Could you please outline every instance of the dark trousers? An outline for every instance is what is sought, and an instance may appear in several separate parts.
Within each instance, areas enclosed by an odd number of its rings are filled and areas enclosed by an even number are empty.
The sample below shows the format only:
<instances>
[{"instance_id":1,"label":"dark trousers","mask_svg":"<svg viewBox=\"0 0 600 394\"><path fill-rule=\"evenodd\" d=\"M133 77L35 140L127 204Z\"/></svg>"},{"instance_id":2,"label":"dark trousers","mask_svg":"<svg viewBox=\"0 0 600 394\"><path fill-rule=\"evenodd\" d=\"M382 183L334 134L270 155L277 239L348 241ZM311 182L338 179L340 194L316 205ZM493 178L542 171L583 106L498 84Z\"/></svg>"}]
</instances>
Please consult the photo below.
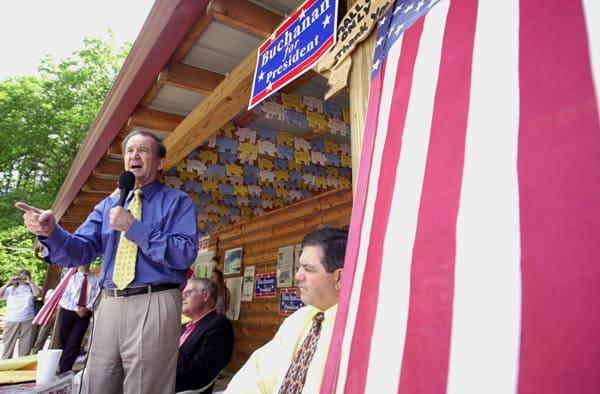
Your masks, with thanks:
<instances>
[{"instance_id":1,"label":"dark trousers","mask_svg":"<svg viewBox=\"0 0 600 394\"><path fill-rule=\"evenodd\" d=\"M61 309L59 315L59 349L63 349L63 352L59 362L59 373L61 374L70 370L71 370L80 352L81 343L90 321L90 316L83 317L79 317L77 313L66 309Z\"/></svg>"}]
</instances>

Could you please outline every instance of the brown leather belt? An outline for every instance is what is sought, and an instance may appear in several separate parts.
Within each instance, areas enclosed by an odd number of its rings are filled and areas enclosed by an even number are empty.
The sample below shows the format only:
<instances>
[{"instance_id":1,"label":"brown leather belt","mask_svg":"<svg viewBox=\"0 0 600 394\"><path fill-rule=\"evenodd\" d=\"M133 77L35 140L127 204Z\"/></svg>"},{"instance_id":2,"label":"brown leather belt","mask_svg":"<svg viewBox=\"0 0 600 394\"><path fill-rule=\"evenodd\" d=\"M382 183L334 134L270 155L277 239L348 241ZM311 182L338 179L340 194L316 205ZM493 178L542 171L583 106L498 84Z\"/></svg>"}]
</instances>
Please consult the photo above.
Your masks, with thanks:
<instances>
[{"instance_id":1,"label":"brown leather belt","mask_svg":"<svg viewBox=\"0 0 600 394\"><path fill-rule=\"evenodd\" d=\"M121 290L114 288L105 288L104 292L106 296L118 298L121 297L127 297L136 295L145 294L178 288L180 288L180 284L170 283L161 283L159 284L151 284L126 288Z\"/></svg>"}]
</instances>

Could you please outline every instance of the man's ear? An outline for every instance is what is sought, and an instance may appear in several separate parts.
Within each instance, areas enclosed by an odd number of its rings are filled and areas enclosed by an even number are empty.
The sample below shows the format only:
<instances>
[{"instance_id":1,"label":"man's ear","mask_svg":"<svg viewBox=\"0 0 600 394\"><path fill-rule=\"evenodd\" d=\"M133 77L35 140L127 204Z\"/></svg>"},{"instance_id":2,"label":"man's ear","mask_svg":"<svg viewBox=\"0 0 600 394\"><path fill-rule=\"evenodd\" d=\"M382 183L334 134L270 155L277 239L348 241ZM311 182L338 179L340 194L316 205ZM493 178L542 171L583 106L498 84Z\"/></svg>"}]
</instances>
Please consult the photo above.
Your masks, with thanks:
<instances>
[{"instance_id":1,"label":"man's ear","mask_svg":"<svg viewBox=\"0 0 600 394\"><path fill-rule=\"evenodd\" d=\"M335 284L336 290L339 290L341 288L341 284L343 272L343 268L339 268L334 271L335 279Z\"/></svg>"}]
</instances>

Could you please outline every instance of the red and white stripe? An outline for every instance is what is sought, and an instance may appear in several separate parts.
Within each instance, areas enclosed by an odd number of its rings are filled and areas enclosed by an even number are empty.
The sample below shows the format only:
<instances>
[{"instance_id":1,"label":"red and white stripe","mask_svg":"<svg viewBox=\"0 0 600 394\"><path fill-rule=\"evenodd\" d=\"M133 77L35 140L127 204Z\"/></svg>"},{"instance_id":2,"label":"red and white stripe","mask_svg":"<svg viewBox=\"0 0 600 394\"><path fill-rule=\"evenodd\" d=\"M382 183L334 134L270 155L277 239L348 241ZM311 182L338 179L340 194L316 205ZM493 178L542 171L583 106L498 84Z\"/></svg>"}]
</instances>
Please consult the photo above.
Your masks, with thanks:
<instances>
[{"instance_id":1,"label":"red and white stripe","mask_svg":"<svg viewBox=\"0 0 600 394\"><path fill-rule=\"evenodd\" d=\"M446 0L437 4L398 39L372 83L338 317L321 393L593 393L600 392L600 290L600 133L598 95L600 72L600 4L595 0L574 1L542 0L504 1Z\"/></svg>"},{"instance_id":2,"label":"red and white stripe","mask_svg":"<svg viewBox=\"0 0 600 394\"><path fill-rule=\"evenodd\" d=\"M32 324L43 326L48 325L52 318L59 304L59 302L67 286L70 279L77 270L77 266L70 269L60 281L58 285L53 292L48 300L45 301L40 310L33 319Z\"/></svg>"}]
</instances>

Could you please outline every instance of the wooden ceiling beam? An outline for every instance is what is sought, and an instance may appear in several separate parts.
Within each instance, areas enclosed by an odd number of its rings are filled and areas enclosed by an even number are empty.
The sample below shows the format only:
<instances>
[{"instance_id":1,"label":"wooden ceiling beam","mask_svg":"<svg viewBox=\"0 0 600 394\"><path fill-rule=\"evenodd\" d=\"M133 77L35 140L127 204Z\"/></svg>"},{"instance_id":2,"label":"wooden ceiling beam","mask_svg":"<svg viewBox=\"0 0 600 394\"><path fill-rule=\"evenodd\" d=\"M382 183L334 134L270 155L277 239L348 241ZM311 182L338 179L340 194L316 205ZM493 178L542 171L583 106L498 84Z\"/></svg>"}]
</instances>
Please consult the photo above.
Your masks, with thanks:
<instances>
[{"instance_id":1,"label":"wooden ceiling beam","mask_svg":"<svg viewBox=\"0 0 600 394\"><path fill-rule=\"evenodd\" d=\"M207 7L206 13L201 17L188 32L171 57L168 68L185 67L181 62L198 40L214 19L254 34L267 39L274 30L282 21L282 16L261 7L246 0L212 0ZM155 81L140 101L139 106L145 108L150 105L163 86L169 85L191 90L198 89L197 91L204 94L209 94L215 89L202 86L204 77L196 79L195 83L187 82L181 83L166 69L158 75ZM219 74L209 77L209 83L214 82Z\"/></svg>"},{"instance_id":2,"label":"wooden ceiling beam","mask_svg":"<svg viewBox=\"0 0 600 394\"><path fill-rule=\"evenodd\" d=\"M124 169L123 161L116 160L112 160L105 158L103 158L96 167L93 171L93 175L100 176L118 176Z\"/></svg>"},{"instance_id":3,"label":"wooden ceiling beam","mask_svg":"<svg viewBox=\"0 0 600 394\"><path fill-rule=\"evenodd\" d=\"M185 118L184 116L143 108L136 108L129 118L126 126L129 130L137 128L147 130L159 131L168 133L173 131Z\"/></svg>"},{"instance_id":4,"label":"wooden ceiling beam","mask_svg":"<svg viewBox=\"0 0 600 394\"><path fill-rule=\"evenodd\" d=\"M140 102L139 107L144 108L148 107L159 92L163 86L170 86L207 95L211 93L214 89L226 76L181 63L171 62L159 74L156 80L146 93Z\"/></svg>"},{"instance_id":5,"label":"wooden ceiling beam","mask_svg":"<svg viewBox=\"0 0 600 394\"><path fill-rule=\"evenodd\" d=\"M63 215L60 220L61 225L66 229L70 231L74 231L80 224L84 222L87 217L94 208L97 202L91 201L77 201L77 195L73 202L72 202ZM96 193L99 198L98 203L105 195Z\"/></svg>"},{"instance_id":6,"label":"wooden ceiling beam","mask_svg":"<svg viewBox=\"0 0 600 394\"><path fill-rule=\"evenodd\" d=\"M266 38L270 37L273 31L278 27L282 20L282 16L266 9L258 5L246 0L212 0L207 7L207 14L212 15L217 20L221 22L255 34L261 37Z\"/></svg>"},{"instance_id":7,"label":"wooden ceiling beam","mask_svg":"<svg viewBox=\"0 0 600 394\"><path fill-rule=\"evenodd\" d=\"M203 14L187 33L185 37L177 47L170 59L169 64L176 64L181 62L192 48L213 19L213 15ZM144 96L140 101L139 106L144 108L149 106L164 85L160 81L160 73L156 80L148 90Z\"/></svg>"},{"instance_id":8,"label":"wooden ceiling beam","mask_svg":"<svg viewBox=\"0 0 600 394\"><path fill-rule=\"evenodd\" d=\"M80 213L76 214L70 214L67 212L61 219L61 225L64 225L65 223L76 224L78 225L84 222L88 215L89 215L90 211L88 211L87 214Z\"/></svg>"},{"instance_id":9,"label":"wooden ceiling beam","mask_svg":"<svg viewBox=\"0 0 600 394\"><path fill-rule=\"evenodd\" d=\"M81 191L74 200L74 204L91 204L95 205L101 201L106 196L98 193L91 193Z\"/></svg>"},{"instance_id":10,"label":"wooden ceiling beam","mask_svg":"<svg viewBox=\"0 0 600 394\"><path fill-rule=\"evenodd\" d=\"M158 83L162 85L166 85L192 91L206 95L210 94L225 77L223 75L180 63L171 63L159 74Z\"/></svg>"},{"instance_id":11,"label":"wooden ceiling beam","mask_svg":"<svg viewBox=\"0 0 600 394\"><path fill-rule=\"evenodd\" d=\"M91 176L87 181L82 188L82 191L93 193L98 193L109 194L113 192L118 186L118 182L114 179L104 178L100 178L95 176Z\"/></svg>"},{"instance_id":12,"label":"wooden ceiling beam","mask_svg":"<svg viewBox=\"0 0 600 394\"><path fill-rule=\"evenodd\" d=\"M165 163L164 169L168 170L189 154L190 150L200 145L221 127L246 108L250 98L253 74L256 66L256 54L253 50L217 87L214 92L199 104L175 129L164 141L167 148L168 154Z\"/></svg>"},{"instance_id":13,"label":"wooden ceiling beam","mask_svg":"<svg viewBox=\"0 0 600 394\"><path fill-rule=\"evenodd\" d=\"M125 134L126 136L125 128L123 128L115 138L112 142L107 151L107 156L111 159L119 160L123 160L122 150L121 145Z\"/></svg>"},{"instance_id":14,"label":"wooden ceiling beam","mask_svg":"<svg viewBox=\"0 0 600 394\"><path fill-rule=\"evenodd\" d=\"M67 231L73 233L74 233L79 226L83 221L82 221L78 223L72 222L74 223L66 222L63 225L62 218L60 222L60 223L63 228Z\"/></svg>"},{"instance_id":15,"label":"wooden ceiling beam","mask_svg":"<svg viewBox=\"0 0 600 394\"><path fill-rule=\"evenodd\" d=\"M65 214L66 215L84 215L84 217L88 217L86 216L93 210L94 206L93 204L84 204L80 203L78 204L72 204L67 210Z\"/></svg>"}]
</instances>

